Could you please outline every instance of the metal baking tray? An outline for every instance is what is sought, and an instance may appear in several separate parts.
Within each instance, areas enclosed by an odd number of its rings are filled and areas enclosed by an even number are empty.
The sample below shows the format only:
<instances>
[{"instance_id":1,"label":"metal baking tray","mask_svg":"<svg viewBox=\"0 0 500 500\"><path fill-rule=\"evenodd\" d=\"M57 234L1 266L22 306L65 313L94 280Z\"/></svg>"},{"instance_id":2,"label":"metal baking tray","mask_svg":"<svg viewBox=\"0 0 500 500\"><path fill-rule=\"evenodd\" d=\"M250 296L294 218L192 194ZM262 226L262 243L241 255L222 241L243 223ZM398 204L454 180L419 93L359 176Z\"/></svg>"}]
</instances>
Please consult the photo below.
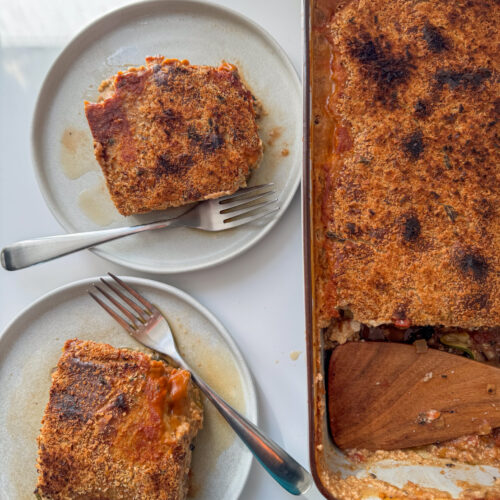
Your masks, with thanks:
<instances>
[{"instance_id":1,"label":"metal baking tray","mask_svg":"<svg viewBox=\"0 0 500 500\"><path fill-rule=\"evenodd\" d=\"M448 493L453 498L470 498L467 491L468 485L474 485L477 492L483 488L483 494L495 483L495 478L500 478L500 466L472 466L455 462L452 467L445 464L451 460L444 460L440 465L423 465L395 460L383 460L367 464L354 464L347 460L342 451L335 446L328 430L325 368L328 354L323 345L322 331L317 325L314 310L314 283L312 246L314 241L312 215L313 206L312 191L311 131L312 95L314 82L311 66L312 61L311 46L311 22L314 8L318 0L303 0L303 77L304 147L302 192L303 208L303 228L306 328L308 385L310 466L316 485L325 497L332 500L350 498L380 499L382 492L378 487L367 487L362 494L343 481L351 477L350 481L355 478L377 479L401 489L410 482L420 488L434 488L444 493L435 492L435 498L446 498ZM423 498L414 488L411 498ZM480 492L475 498L484 498Z\"/></svg>"}]
</instances>

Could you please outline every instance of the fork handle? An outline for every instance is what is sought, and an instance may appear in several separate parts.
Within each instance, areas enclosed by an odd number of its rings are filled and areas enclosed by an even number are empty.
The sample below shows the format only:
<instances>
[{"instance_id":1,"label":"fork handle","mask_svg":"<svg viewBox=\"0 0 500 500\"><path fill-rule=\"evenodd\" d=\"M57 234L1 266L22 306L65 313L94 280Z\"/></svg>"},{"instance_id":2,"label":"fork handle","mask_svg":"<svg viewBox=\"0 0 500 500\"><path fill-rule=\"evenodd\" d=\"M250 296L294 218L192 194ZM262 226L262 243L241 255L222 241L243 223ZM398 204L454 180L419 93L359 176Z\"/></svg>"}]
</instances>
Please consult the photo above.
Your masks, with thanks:
<instances>
[{"instance_id":1,"label":"fork handle","mask_svg":"<svg viewBox=\"0 0 500 500\"><path fill-rule=\"evenodd\" d=\"M17 242L2 249L0 258L2 266L9 271L22 269L39 263L47 261L126 236L149 230L161 229L178 225L178 218L134 226L116 228L46 237Z\"/></svg>"},{"instance_id":2,"label":"fork handle","mask_svg":"<svg viewBox=\"0 0 500 500\"><path fill-rule=\"evenodd\" d=\"M253 424L221 398L216 392L195 374L191 371L193 380L212 403L256 458L267 471L281 486L294 495L301 495L309 489L312 483L310 474L280 446L268 438Z\"/></svg>"}]
</instances>

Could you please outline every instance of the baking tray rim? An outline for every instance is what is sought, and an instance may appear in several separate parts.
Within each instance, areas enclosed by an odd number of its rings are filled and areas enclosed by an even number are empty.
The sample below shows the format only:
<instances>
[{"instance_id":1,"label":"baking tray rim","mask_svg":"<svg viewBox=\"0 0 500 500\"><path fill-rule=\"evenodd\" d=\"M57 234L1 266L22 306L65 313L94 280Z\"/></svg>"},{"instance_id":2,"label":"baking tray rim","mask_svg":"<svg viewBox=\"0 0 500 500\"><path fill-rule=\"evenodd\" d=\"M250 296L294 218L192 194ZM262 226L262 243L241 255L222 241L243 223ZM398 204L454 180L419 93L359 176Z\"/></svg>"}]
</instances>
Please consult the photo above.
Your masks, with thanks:
<instances>
[{"instance_id":1,"label":"baking tray rim","mask_svg":"<svg viewBox=\"0 0 500 500\"><path fill-rule=\"evenodd\" d=\"M304 270L306 337L307 361L308 409L309 459L311 471L315 484L323 495L330 500L337 500L328 490L321 480L317 466L315 454L316 445L315 438L315 404L314 383L315 375L313 371L314 366L313 353L313 330L314 326L313 317L312 263L312 255L311 246L312 240L311 207L312 203L311 190L311 160L310 156L311 122L310 118L311 108L310 64L310 12L311 4L310 0L302 0L303 41L303 153L302 200L303 246Z\"/></svg>"}]
</instances>

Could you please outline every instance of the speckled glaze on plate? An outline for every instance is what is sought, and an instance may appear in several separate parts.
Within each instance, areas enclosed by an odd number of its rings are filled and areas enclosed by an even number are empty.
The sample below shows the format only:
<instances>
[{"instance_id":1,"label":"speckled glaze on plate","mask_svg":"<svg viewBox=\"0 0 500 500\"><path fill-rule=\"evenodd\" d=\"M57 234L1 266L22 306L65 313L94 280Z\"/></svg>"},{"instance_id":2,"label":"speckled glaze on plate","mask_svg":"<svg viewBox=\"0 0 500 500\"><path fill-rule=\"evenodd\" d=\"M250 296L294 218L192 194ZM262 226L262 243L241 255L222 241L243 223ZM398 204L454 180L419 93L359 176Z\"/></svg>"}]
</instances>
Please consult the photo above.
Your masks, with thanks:
<instances>
[{"instance_id":1,"label":"speckled glaze on plate","mask_svg":"<svg viewBox=\"0 0 500 500\"><path fill-rule=\"evenodd\" d=\"M74 337L112 344L116 347L126 347L145 350L136 342L88 296L87 292L99 278L90 278L61 287L40 298L17 316L0 336L0 440L2 452L0 456L0 498L21 500L32 499L37 476L36 470L37 438L44 409L48 401L52 370L56 365L65 341ZM158 306L168 319L183 355L197 370L203 378L234 406L252 421L256 423L257 411L256 396L251 376L241 354L230 335L213 315L187 294L166 284L139 278L125 278L125 281L136 288ZM194 443L190 499L199 500L233 500L239 497L249 472L252 456L211 404L204 399L205 423Z\"/></svg>"},{"instance_id":2,"label":"speckled glaze on plate","mask_svg":"<svg viewBox=\"0 0 500 500\"><path fill-rule=\"evenodd\" d=\"M265 149L262 164L249 180L251 185L274 182L282 209L269 219L232 230L214 233L184 228L135 235L97 247L93 251L102 257L131 268L152 273L174 273L206 268L223 262L241 253L259 241L273 226L290 203L301 178L302 127L301 86L297 74L285 53L269 34L253 22L228 9L198 1L150 0L120 8L89 25L66 47L50 69L39 95L33 120L32 135L33 158L38 181L46 202L56 218L67 232L74 232L136 224L168 217L180 212L175 209L138 216L121 217L110 201L99 167L93 156L92 139L84 113L83 102L97 100L99 83L122 69L143 64L146 56L161 54L170 58L188 59L192 64L219 65L222 59L237 65L244 80L263 105L264 113L260 123L260 133Z\"/></svg>"}]
</instances>

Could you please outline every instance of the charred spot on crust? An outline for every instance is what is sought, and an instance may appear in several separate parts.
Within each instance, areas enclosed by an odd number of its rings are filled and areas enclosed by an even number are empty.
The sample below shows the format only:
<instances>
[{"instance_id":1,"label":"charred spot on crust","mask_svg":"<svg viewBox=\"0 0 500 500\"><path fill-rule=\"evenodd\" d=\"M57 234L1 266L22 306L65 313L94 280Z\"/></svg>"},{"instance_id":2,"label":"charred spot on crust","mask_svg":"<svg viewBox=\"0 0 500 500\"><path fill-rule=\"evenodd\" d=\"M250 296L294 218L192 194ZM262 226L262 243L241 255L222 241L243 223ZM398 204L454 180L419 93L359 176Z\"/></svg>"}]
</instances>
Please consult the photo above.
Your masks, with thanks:
<instances>
[{"instance_id":1,"label":"charred spot on crust","mask_svg":"<svg viewBox=\"0 0 500 500\"><path fill-rule=\"evenodd\" d=\"M177 463L184 461L186 453L183 446L179 444L178 446L177 444L173 447L172 451L172 455Z\"/></svg>"},{"instance_id":2,"label":"charred spot on crust","mask_svg":"<svg viewBox=\"0 0 500 500\"><path fill-rule=\"evenodd\" d=\"M494 116L499 117L500 117L500 99L496 99L493 104L493 108L492 111Z\"/></svg>"},{"instance_id":3,"label":"charred spot on crust","mask_svg":"<svg viewBox=\"0 0 500 500\"><path fill-rule=\"evenodd\" d=\"M159 70L158 71L154 71L154 80L157 86L160 87L168 88L170 85L170 78L169 73Z\"/></svg>"},{"instance_id":4,"label":"charred spot on crust","mask_svg":"<svg viewBox=\"0 0 500 500\"><path fill-rule=\"evenodd\" d=\"M166 175L171 175L180 174L184 173L187 169L193 165L193 158L189 155L181 155L176 158L173 158L167 154L162 154L157 157L156 167L154 171L157 178Z\"/></svg>"},{"instance_id":5,"label":"charred spot on crust","mask_svg":"<svg viewBox=\"0 0 500 500\"><path fill-rule=\"evenodd\" d=\"M96 408L100 406L105 402L109 389L107 383L103 384L104 376L99 366L94 363L83 361L76 357L70 357L65 363L65 368L71 375L80 381L73 389L65 388L61 390L51 390L49 405L54 413L58 414L59 418L65 420L72 420L87 421L92 415Z\"/></svg>"},{"instance_id":6,"label":"charred spot on crust","mask_svg":"<svg viewBox=\"0 0 500 500\"><path fill-rule=\"evenodd\" d=\"M206 153L213 152L223 146L225 142L223 137L220 133L217 127L213 128L210 132L206 134L200 134L193 125L188 128L188 138L199 146L202 151Z\"/></svg>"},{"instance_id":7,"label":"charred spot on crust","mask_svg":"<svg viewBox=\"0 0 500 500\"><path fill-rule=\"evenodd\" d=\"M42 488L37 487L34 493L39 499L53 496L55 497L60 495L62 490L70 481L70 479L74 473L74 464L71 458L66 459L62 454L53 452L43 447L41 451L40 458L41 463L48 464L52 471L43 471L45 478L45 483Z\"/></svg>"},{"instance_id":8,"label":"charred spot on crust","mask_svg":"<svg viewBox=\"0 0 500 500\"><path fill-rule=\"evenodd\" d=\"M188 139L195 142L200 142L202 141L202 137L197 131L195 126L194 125L190 125L187 132L188 134Z\"/></svg>"},{"instance_id":9,"label":"charred spot on crust","mask_svg":"<svg viewBox=\"0 0 500 500\"><path fill-rule=\"evenodd\" d=\"M182 120L182 116L175 112L175 110L168 108L166 108L158 115L155 118L163 128L164 131L167 136L170 136L171 130L172 129L181 124Z\"/></svg>"},{"instance_id":10,"label":"charred spot on crust","mask_svg":"<svg viewBox=\"0 0 500 500\"><path fill-rule=\"evenodd\" d=\"M414 215L408 215L405 220L403 226L403 237L406 241L411 242L416 240L420 236L421 232L421 226L418 218Z\"/></svg>"},{"instance_id":11,"label":"charred spot on crust","mask_svg":"<svg viewBox=\"0 0 500 500\"><path fill-rule=\"evenodd\" d=\"M125 394L122 393L118 395L113 404L113 406L120 409L125 412L127 411L129 407L125 397Z\"/></svg>"},{"instance_id":12,"label":"charred spot on crust","mask_svg":"<svg viewBox=\"0 0 500 500\"><path fill-rule=\"evenodd\" d=\"M180 64L175 64L177 65L173 65L169 66L169 71L170 73L175 75L182 74L188 74L192 71L187 66Z\"/></svg>"},{"instance_id":13,"label":"charred spot on crust","mask_svg":"<svg viewBox=\"0 0 500 500\"><path fill-rule=\"evenodd\" d=\"M172 81L177 75L189 73L189 69L181 65L173 64L175 65L170 65L165 69L158 65L153 66L153 77L155 82L158 87L163 87L166 91L171 86Z\"/></svg>"},{"instance_id":14,"label":"charred spot on crust","mask_svg":"<svg viewBox=\"0 0 500 500\"><path fill-rule=\"evenodd\" d=\"M212 152L218 149L224 145L224 139L217 131L213 131L205 137L201 145L201 149L206 152Z\"/></svg>"},{"instance_id":15,"label":"charred spot on crust","mask_svg":"<svg viewBox=\"0 0 500 500\"><path fill-rule=\"evenodd\" d=\"M417 160L420 156L424 149L423 136L422 132L420 130L414 132L408 136L406 138L403 142L403 147L405 151L413 160Z\"/></svg>"},{"instance_id":16,"label":"charred spot on crust","mask_svg":"<svg viewBox=\"0 0 500 500\"><path fill-rule=\"evenodd\" d=\"M481 281L485 279L488 273L489 267L487 262L483 256L478 253L470 252L466 252L459 256L458 263L459 268L463 274L468 275L472 275L473 279L477 281Z\"/></svg>"},{"instance_id":17,"label":"charred spot on crust","mask_svg":"<svg viewBox=\"0 0 500 500\"><path fill-rule=\"evenodd\" d=\"M492 76L491 70L484 68L480 68L476 70L471 70L457 71L441 69L435 73L434 77L440 87L447 85L449 86L451 90L455 90L460 86L465 89L470 88L474 90L478 88L481 84Z\"/></svg>"},{"instance_id":18,"label":"charred spot on crust","mask_svg":"<svg viewBox=\"0 0 500 500\"><path fill-rule=\"evenodd\" d=\"M422 30L422 35L430 51L437 53L441 52L449 48L448 42L441 33L441 30L427 21Z\"/></svg>"},{"instance_id":19,"label":"charred spot on crust","mask_svg":"<svg viewBox=\"0 0 500 500\"><path fill-rule=\"evenodd\" d=\"M427 101L420 99L418 99L414 106L414 112L416 116L420 118L424 118L430 115L431 111L430 109L430 105Z\"/></svg>"},{"instance_id":20,"label":"charred spot on crust","mask_svg":"<svg viewBox=\"0 0 500 500\"><path fill-rule=\"evenodd\" d=\"M346 239L331 231L327 231L325 234L326 238L330 239L331 240L341 242L345 242L346 240Z\"/></svg>"},{"instance_id":21,"label":"charred spot on crust","mask_svg":"<svg viewBox=\"0 0 500 500\"><path fill-rule=\"evenodd\" d=\"M353 223L348 222L346 225L347 229L347 230L351 235L355 235L356 233L356 225Z\"/></svg>"},{"instance_id":22,"label":"charred spot on crust","mask_svg":"<svg viewBox=\"0 0 500 500\"><path fill-rule=\"evenodd\" d=\"M478 200L474 200L474 205L473 207L476 213L478 213L481 218L486 221L487 220L492 219L495 215L497 211L494 204L486 198L482 198Z\"/></svg>"},{"instance_id":23,"label":"charred spot on crust","mask_svg":"<svg viewBox=\"0 0 500 500\"><path fill-rule=\"evenodd\" d=\"M369 229L367 233L370 237L376 240L383 240L385 236L386 236L388 231L387 228L381 227L377 228Z\"/></svg>"},{"instance_id":24,"label":"charred spot on crust","mask_svg":"<svg viewBox=\"0 0 500 500\"><path fill-rule=\"evenodd\" d=\"M452 124L456 121L457 117L457 114L455 114L451 113L447 115L443 115L443 121L448 122L446 123Z\"/></svg>"},{"instance_id":25,"label":"charred spot on crust","mask_svg":"<svg viewBox=\"0 0 500 500\"><path fill-rule=\"evenodd\" d=\"M407 304L403 303L399 303L393 313L392 318L393 323L407 321Z\"/></svg>"},{"instance_id":26,"label":"charred spot on crust","mask_svg":"<svg viewBox=\"0 0 500 500\"><path fill-rule=\"evenodd\" d=\"M456 220L458 215L454 208L450 205L444 204L443 207L447 215L451 221L452 222L454 223Z\"/></svg>"},{"instance_id":27,"label":"charred spot on crust","mask_svg":"<svg viewBox=\"0 0 500 500\"><path fill-rule=\"evenodd\" d=\"M190 200L195 200L199 199L201 195L200 191L196 188L192 186L190 186L186 191L185 199Z\"/></svg>"},{"instance_id":28,"label":"charred spot on crust","mask_svg":"<svg viewBox=\"0 0 500 500\"><path fill-rule=\"evenodd\" d=\"M51 395L50 405L53 411L57 413L60 419L65 420L74 420L85 421L90 414L85 409L79 396L71 394L65 391L55 392Z\"/></svg>"},{"instance_id":29,"label":"charred spot on crust","mask_svg":"<svg viewBox=\"0 0 500 500\"><path fill-rule=\"evenodd\" d=\"M170 122L178 120L182 117L181 116L175 112L175 110L168 108L167 108L162 111L162 113L158 118L159 120L167 123Z\"/></svg>"},{"instance_id":30,"label":"charred spot on crust","mask_svg":"<svg viewBox=\"0 0 500 500\"><path fill-rule=\"evenodd\" d=\"M489 305L489 298L488 294L482 293L467 295L464 300L464 305L467 309L476 310L488 309Z\"/></svg>"},{"instance_id":31,"label":"charred spot on crust","mask_svg":"<svg viewBox=\"0 0 500 500\"><path fill-rule=\"evenodd\" d=\"M409 76L412 65L410 62L410 55L408 51L405 56L394 55L391 51L389 43L383 47L379 39L372 39L368 34L364 34L361 39L355 39L349 42L351 49L351 54L360 62L368 77L376 83L379 89L380 93L379 99L384 100L384 93L390 92L393 88L407 80Z\"/></svg>"}]
</instances>

